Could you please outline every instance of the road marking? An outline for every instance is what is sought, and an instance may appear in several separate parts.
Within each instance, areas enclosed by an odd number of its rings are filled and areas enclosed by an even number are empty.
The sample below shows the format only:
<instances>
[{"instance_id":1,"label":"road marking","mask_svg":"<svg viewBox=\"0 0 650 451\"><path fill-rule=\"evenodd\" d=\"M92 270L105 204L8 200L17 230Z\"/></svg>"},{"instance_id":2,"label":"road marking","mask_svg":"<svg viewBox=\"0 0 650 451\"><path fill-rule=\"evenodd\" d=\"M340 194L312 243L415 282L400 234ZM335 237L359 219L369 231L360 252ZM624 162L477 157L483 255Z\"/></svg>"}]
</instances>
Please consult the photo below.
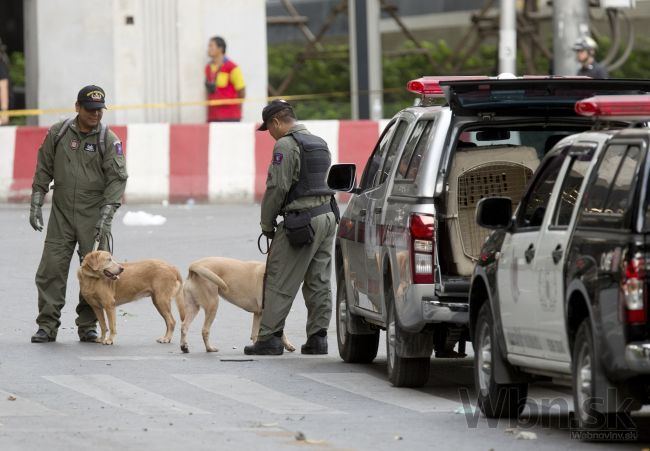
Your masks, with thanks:
<instances>
[{"instance_id":1,"label":"road marking","mask_svg":"<svg viewBox=\"0 0 650 451\"><path fill-rule=\"evenodd\" d=\"M146 390L109 375L96 374L79 376L70 375L42 376L46 379L57 384L93 398L112 406L124 409L140 415L167 415L210 414L207 411L181 403Z\"/></svg>"},{"instance_id":2,"label":"road marking","mask_svg":"<svg viewBox=\"0 0 650 451\"><path fill-rule=\"evenodd\" d=\"M81 356L77 357L81 360L90 361L132 361L155 360L184 360L187 358L179 355L171 355L171 354L167 356L165 355L150 355L142 356L132 355L114 356Z\"/></svg>"},{"instance_id":3,"label":"road marking","mask_svg":"<svg viewBox=\"0 0 650 451\"><path fill-rule=\"evenodd\" d=\"M35 416L63 416L63 413L48 408L43 405L38 403L6 391L0 390L0 417L12 417Z\"/></svg>"},{"instance_id":4,"label":"road marking","mask_svg":"<svg viewBox=\"0 0 650 451\"><path fill-rule=\"evenodd\" d=\"M288 415L309 414L341 414L344 413L324 406L309 402L275 390L247 379L231 374L174 374L173 377L212 393L278 414Z\"/></svg>"},{"instance_id":5,"label":"road marking","mask_svg":"<svg viewBox=\"0 0 650 451\"><path fill-rule=\"evenodd\" d=\"M460 401L456 402L418 390L405 388L395 388L386 380L362 373L303 373L299 375L327 385L370 399L423 413L440 412L453 412L461 405Z\"/></svg>"}]
</instances>

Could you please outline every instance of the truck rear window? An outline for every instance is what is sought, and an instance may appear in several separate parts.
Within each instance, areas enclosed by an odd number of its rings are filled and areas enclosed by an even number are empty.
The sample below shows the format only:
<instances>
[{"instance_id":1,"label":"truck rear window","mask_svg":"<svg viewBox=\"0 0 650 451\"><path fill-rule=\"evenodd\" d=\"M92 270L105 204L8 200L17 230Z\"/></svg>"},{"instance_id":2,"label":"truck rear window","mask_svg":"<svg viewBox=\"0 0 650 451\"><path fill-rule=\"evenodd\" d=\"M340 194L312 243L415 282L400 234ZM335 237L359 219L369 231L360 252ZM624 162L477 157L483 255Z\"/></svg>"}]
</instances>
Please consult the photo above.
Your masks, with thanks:
<instances>
[{"instance_id":1,"label":"truck rear window","mask_svg":"<svg viewBox=\"0 0 650 451\"><path fill-rule=\"evenodd\" d=\"M590 181L590 185L586 188L582 204L582 209L578 222L578 226L617 228L628 228L630 223L626 219L627 214L630 209L634 195L636 182L641 161L644 159L645 152L638 145L612 144L605 151L596 171L596 176Z\"/></svg>"}]
</instances>

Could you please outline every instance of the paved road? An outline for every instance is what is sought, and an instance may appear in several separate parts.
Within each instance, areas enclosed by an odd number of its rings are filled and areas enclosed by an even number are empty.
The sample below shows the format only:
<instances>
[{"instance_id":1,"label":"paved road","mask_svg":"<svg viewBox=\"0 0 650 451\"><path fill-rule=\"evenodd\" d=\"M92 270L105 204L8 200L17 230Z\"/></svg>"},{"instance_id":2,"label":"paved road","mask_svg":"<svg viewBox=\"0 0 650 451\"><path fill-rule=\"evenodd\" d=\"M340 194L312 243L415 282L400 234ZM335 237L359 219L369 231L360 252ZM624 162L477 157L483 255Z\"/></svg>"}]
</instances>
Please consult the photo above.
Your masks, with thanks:
<instances>
[{"instance_id":1,"label":"paved road","mask_svg":"<svg viewBox=\"0 0 650 451\"><path fill-rule=\"evenodd\" d=\"M147 299L119 307L118 335L115 346L79 343L74 329L77 261L73 262L62 326L56 343L35 345L28 341L35 329L36 293L33 280L45 236L30 230L26 206L0 206L0 270L3 276L0 285L0 445L1 451L34 449L63 450L87 449L106 450L296 449L303 445L315 450L524 449L639 449L639 444L595 445L569 439L567 408L571 403L567 388L537 387L531 392L533 409L551 399L565 408L546 408L518 424L490 424L468 404L462 404L462 393L473 399L472 360L432 360L431 378L423 389L396 389L387 384L384 345L373 365L346 365L338 358L334 322L329 329L329 356L303 356L296 354L251 359L243 354L243 346L248 343L252 316L223 302L212 330L213 342L221 352L206 354L200 335L201 314L190 331L191 354L180 353L177 332L171 345L156 344L165 324ZM119 210L114 227L116 259L131 260L154 257L164 259L178 266L183 274L192 260L212 255L263 260L256 248L258 205L183 206L128 206ZM297 347L304 342L305 306L300 294L289 316L285 332ZM142 210L168 218L163 226L133 227L121 223L125 212ZM521 431L535 433L535 441L524 441Z\"/></svg>"}]
</instances>

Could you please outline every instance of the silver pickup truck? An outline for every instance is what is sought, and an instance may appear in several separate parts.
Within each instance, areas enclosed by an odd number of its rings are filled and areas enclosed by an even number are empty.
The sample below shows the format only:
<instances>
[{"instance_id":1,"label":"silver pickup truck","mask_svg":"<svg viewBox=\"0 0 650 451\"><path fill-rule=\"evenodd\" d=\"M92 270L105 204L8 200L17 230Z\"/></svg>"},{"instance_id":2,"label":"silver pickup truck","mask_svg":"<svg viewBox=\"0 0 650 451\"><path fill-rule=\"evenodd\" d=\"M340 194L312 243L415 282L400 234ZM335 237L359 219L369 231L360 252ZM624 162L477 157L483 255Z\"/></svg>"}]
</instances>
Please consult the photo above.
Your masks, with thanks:
<instances>
[{"instance_id":1,"label":"silver pickup truck","mask_svg":"<svg viewBox=\"0 0 650 451\"><path fill-rule=\"evenodd\" d=\"M481 248L490 231L478 226L474 220L477 202L484 197L506 196L516 207L529 180L544 154L565 136L590 129L593 122L574 113L576 100L602 94L636 94L650 91L650 80L594 80L586 78L537 77L425 77L408 83L407 88L420 96L419 105L404 109L389 121L365 165L357 187L355 165L341 164L332 166L328 179L331 189L353 193L339 224L335 246L335 262L337 282L336 316L339 353L345 362L372 362L377 354L380 330L386 330L388 379L396 386L422 386L428 379L432 352L437 357L463 357L468 336L468 296L474 264L481 259Z\"/></svg>"}]
</instances>

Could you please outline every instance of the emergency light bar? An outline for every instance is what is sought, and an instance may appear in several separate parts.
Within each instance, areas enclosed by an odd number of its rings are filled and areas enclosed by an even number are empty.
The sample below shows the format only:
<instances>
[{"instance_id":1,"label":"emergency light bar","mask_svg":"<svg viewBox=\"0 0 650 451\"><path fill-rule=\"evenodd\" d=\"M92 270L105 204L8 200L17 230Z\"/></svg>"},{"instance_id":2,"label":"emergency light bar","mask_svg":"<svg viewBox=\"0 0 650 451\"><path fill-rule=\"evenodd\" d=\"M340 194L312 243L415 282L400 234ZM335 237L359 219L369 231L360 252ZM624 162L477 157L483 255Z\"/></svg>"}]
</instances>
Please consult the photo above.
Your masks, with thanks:
<instances>
[{"instance_id":1,"label":"emergency light bar","mask_svg":"<svg viewBox=\"0 0 650 451\"><path fill-rule=\"evenodd\" d=\"M409 81L406 86L408 91L425 96L443 97L444 93L440 85L440 81L471 80L484 80L490 78L486 76L426 76L421 78Z\"/></svg>"},{"instance_id":2,"label":"emergency light bar","mask_svg":"<svg viewBox=\"0 0 650 451\"><path fill-rule=\"evenodd\" d=\"M610 117L618 119L624 119L640 120L650 118L650 95L612 95L610 96L596 96L578 101L575 105L575 111L580 115L590 117Z\"/></svg>"}]
</instances>

